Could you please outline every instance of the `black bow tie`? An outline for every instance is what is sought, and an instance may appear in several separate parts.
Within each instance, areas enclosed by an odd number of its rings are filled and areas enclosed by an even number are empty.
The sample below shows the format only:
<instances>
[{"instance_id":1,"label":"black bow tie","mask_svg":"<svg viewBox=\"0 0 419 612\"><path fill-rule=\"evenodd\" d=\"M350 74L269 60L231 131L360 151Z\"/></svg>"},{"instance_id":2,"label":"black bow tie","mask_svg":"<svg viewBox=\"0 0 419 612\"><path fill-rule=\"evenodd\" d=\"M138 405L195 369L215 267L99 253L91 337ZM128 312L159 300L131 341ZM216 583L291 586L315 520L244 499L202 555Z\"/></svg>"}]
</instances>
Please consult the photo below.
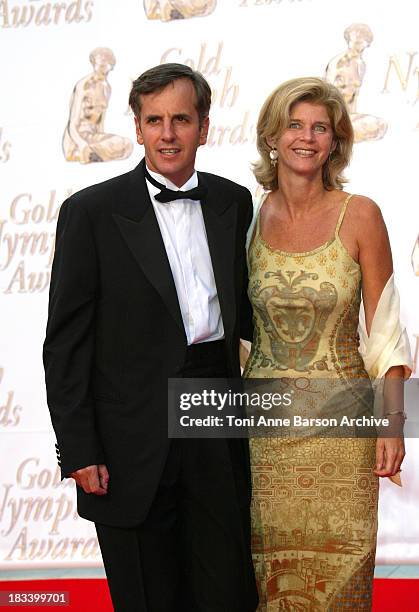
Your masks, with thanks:
<instances>
[{"instance_id":1,"label":"black bow tie","mask_svg":"<svg viewBox=\"0 0 419 612\"><path fill-rule=\"evenodd\" d=\"M185 191L179 191L172 190L160 183L152 177L145 167L144 169L145 177L153 185L162 191L154 196L156 200L162 203L167 203L176 200L185 199L198 200L202 200L205 196L207 192L207 188L200 183L198 178L198 186L192 189Z\"/></svg>"}]
</instances>

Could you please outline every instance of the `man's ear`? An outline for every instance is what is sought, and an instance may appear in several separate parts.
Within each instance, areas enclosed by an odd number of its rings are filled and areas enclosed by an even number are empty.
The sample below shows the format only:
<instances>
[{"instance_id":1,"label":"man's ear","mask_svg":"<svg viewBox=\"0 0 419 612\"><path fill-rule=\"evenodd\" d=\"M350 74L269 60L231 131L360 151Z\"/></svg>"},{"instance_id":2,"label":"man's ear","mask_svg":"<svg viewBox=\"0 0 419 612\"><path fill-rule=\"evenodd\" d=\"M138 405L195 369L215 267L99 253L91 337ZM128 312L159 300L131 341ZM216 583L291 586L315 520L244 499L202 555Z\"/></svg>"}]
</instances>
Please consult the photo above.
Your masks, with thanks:
<instances>
[{"instance_id":1,"label":"man's ear","mask_svg":"<svg viewBox=\"0 0 419 612\"><path fill-rule=\"evenodd\" d=\"M138 144L142 145L145 143L144 142L141 131L140 124L140 120L139 120L136 115L134 118L135 123L137 140Z\"/></svg>"},{"instance_id":2,"label":"man's ear","mask_svg":"<svg viewBox=\"0 0 419 612\"><path fill-rule=\"evenodd\" d=\"M204 145L205 143L206 145L209 128L209 118L207 115L203 121L200 127L199 144L200 145Z\"/></svg>"}]
</instances>

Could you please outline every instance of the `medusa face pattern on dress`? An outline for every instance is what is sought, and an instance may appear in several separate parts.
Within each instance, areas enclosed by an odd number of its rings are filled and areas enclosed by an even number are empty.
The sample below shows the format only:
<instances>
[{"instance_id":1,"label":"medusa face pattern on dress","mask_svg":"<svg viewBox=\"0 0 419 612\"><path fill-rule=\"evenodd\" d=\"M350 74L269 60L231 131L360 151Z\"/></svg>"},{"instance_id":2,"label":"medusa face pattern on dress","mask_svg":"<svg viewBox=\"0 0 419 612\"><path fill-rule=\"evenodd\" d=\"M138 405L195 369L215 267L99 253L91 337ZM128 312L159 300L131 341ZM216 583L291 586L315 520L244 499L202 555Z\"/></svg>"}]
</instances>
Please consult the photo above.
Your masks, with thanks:
<instances>
[{"instance_id":1,"label":"medusa face pattern on dress","mask_svg":"<svg viewBox=\"0 0 419 612\"><path fill-rule=\"evenodd\" d=\"M324 330L328 316L333 311L337 301L337 292L335 286L328 282L321 282L318 288L311 282L318 280L318 275L301 270L299 275L295 276L295 272L267 272L264 278L275 278L275 284L264 288L259 291L259 285L254 286L252 290L251 299L263 322L265 330L270 339L272 352L280 368L285 370L291 368L301 372L309 370L313 360L317 353L321 334ZM311 285L301 284L310 280Z\"/></svg>"}]
</instances>

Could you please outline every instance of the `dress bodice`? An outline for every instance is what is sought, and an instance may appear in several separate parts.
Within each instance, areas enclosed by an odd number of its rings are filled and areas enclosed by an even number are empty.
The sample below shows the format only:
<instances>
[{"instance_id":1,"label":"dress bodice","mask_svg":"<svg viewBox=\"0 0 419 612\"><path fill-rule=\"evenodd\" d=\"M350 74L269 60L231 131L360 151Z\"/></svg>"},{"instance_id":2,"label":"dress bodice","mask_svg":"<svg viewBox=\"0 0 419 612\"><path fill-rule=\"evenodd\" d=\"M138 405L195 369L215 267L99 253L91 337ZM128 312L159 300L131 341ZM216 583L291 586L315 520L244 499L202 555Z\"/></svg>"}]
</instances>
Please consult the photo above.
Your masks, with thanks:
<instances>
[{"instance_id":1,"label":"dress bodice","mask_svg":"<svg viewBox=\"0 0 419 612\"><path fill-rule=\"evenodd\" d=\"M351 194L348 195L343 204L334 234L329 241L311 251L296 253L286 252L270 247L261 236L259 218L256 223L254 236L249 249L249 296L254 310L255 332L251 353L245 369L244 377L267 378L280 376L347 379L368 377L358 350L359 341L357 332L361 297L361 268L350 255L340 239L339 232Z\"/></svg>"}]
</instances>

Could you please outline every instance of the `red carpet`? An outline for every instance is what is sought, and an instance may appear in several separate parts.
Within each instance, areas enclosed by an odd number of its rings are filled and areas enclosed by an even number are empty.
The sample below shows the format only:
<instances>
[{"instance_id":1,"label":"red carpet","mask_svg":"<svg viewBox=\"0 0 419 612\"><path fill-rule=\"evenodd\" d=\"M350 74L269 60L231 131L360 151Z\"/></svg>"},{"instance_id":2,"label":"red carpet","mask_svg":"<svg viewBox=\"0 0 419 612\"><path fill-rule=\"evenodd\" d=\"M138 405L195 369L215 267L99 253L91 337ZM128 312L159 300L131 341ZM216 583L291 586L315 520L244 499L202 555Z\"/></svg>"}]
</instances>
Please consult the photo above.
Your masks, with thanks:
<instances>
[{"instance_id":1,"label":"red carpet","mask_svg":"<svg viewBox=\"0 0 419 612\"><path fill-rule=\"evenodd\" d=\"M382 578L378 579L374 579L374 585L373 612L418 612L419 608L419 579L397 578Z\"/></svg>"},{"instance_id":2,"label":"red carpet","mask_svg":"<svg viewBox=\"0 0 419 612\"><path fill-rule=\"evenodd\" d=\"M70 606L6 606L3 610L41 610L47 608L47 612L59 611L63 612L67 610L83 612L112 612L112 606L106 582L102 579L58 580L14 581L0 582L0 591L46 591L50 592L65 591L70 592ZM374 599L373 612L419 612L419 579L374 579Z\"/></svg>"}]
</instances>

